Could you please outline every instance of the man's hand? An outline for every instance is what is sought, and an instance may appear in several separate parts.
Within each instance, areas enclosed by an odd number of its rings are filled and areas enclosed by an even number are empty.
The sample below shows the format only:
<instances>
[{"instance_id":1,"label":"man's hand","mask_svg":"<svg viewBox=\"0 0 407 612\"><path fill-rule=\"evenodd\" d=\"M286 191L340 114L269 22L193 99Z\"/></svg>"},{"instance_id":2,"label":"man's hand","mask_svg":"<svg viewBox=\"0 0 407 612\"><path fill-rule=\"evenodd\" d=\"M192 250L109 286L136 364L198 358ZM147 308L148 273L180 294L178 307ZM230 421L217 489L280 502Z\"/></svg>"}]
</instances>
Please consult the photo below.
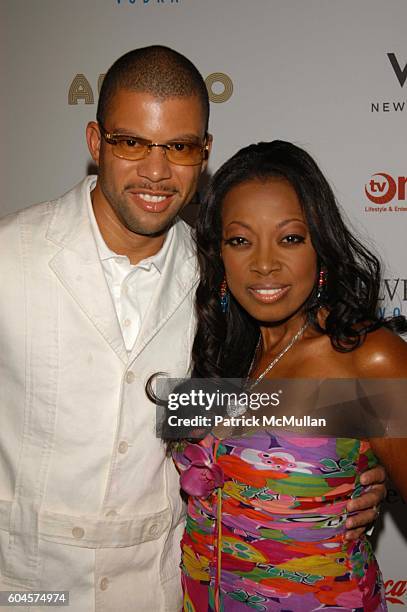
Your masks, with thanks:
<instances>
[{"instance_id":1,"label":"man's hand","mask_svg":"<svg viewBox=\"0 0 407 612\"><path fill-rule=\"evenodd\" d=\"M348 530L345 535L345 539L349 541L358 539L377 518L379 514L379 509L380 503L384 500L386 493L386 488L384 483L386 479L386 473L383 466L379 465L374 468L368 470L361 475L360 480L361 484L365 486L369 485L369 490L359 497L351 500L347 504L346 508L348 513L358 512L346 519L346 526Z\"/></svg>"}]
</instances>

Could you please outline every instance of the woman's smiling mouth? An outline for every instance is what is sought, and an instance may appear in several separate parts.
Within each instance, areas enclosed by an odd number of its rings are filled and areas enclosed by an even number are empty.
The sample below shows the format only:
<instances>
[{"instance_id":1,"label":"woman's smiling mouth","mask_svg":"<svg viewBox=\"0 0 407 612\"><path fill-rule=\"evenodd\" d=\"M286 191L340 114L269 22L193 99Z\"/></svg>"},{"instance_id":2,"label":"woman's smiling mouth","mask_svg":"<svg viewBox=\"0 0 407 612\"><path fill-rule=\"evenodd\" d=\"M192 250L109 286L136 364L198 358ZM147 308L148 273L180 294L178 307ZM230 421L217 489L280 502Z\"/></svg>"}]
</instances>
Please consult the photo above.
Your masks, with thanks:
<instances>
[{"instance_id":1,"label":"woman's smiling mouth","mask_svg":"<svg viewBox=\"0 0 407 612\"><path fill-rule=\"evenodd\" d=\"M248 290L255 299L260 302L265 303L272 303L277 301L286 295L290 289L290 285L281 285L277 286L267 285L253 285L249 287L248 286Z\"/></svg>"}]
</instances>

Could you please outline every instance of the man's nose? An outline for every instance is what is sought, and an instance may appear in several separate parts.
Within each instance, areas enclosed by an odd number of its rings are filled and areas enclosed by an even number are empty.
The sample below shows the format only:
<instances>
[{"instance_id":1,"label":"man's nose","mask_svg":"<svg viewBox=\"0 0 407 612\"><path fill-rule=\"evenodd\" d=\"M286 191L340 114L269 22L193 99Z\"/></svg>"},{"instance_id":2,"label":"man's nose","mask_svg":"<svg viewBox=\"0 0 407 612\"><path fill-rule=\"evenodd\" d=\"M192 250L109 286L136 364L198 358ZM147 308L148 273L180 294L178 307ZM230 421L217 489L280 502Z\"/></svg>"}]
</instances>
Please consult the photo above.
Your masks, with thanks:
<instances>
[{"instance_id":1,"label":"man's nose","mask_svg":"<svg viewBox=\"0 0 407 612\"><path fill-rule=\"evenodd\" d=\"M137 169L139 176L147 179L152 182L159 182L165 179L171 178L172 174L171 164L168 162L165 149L163 147L155 146L150 148L149 152L145 158L137 162Z\"/></svg>"}]
</instances>

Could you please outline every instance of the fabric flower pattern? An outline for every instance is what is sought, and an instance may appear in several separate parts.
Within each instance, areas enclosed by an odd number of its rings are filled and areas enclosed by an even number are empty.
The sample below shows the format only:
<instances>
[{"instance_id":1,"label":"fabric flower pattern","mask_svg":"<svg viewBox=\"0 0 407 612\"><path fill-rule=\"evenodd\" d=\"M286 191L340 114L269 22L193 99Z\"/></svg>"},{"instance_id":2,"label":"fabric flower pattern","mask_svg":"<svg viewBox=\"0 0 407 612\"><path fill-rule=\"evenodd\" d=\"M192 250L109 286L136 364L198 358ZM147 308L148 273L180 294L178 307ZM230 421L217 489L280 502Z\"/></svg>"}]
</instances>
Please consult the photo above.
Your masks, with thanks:
<instances>
[{"instance_id":1,"label":"fabric flower pattern","mask_svg":"<svg viewBox=\"0 0 407 612\"><path fill-rule=\"evenodd\" d=\"M197 444L189 444L186 448L183 454L189 463L183 470L180 477L180 483L181 487L188 495L206 498L217 488L222 487L224 483L224 477L222 469L217 464L212 461L208 451Z\"/></svg>"},{"instance_id":2,"label":"fabric flower pattern","mask_svg":"<svg viewBox=\"0 0 407 612\"><path fill-rule=\"evenodd\" d=\"M252 464L256 469L271 470L286 472L293 471L307 473L312 473L310 468L313 464L306 462L297 460L292 454L275 449L271 449L267 452L250 449L244 449L240 456L245 461Z\"/></svg>"},{"instance_id":3,"label":"fabric flower pattern","mask_svg":"<svg viewBox=\"0 0 407 612\"><path fill-rule=\"evenodd\" d=\"M343 610L358 612L364 610L387 611L381 575L369 543L365 538L354 542L344 540L347 500L364 492L359 479L361 472L377 463L368 442L355 439L341 438L309 438L263 431L237 438L218 440L212 434L174 454L174 459L181 474L181 487L189 494L186 530L182 540L182 580L184 592L184 611L193 612L222 610L231 612L270 611L301 612ZM218 487L222 487L221 504L221 526L218 525L219 497L211 494ZM220 557L220 582L216 579ZM218 537L221 533L220 555Z\"/></svg>"}]
</instances>

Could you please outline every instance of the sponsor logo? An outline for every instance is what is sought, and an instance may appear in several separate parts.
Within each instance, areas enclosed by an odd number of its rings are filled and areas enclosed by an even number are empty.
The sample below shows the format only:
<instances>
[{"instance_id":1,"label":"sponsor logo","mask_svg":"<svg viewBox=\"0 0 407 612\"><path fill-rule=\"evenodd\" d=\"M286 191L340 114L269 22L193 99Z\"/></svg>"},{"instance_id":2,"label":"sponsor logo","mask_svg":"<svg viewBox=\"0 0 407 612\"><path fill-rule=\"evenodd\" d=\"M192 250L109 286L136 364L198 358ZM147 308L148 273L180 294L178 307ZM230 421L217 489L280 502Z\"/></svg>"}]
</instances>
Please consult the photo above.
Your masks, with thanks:
<instances>
[{"instance_id":1,"label":"sponsor logo","mask_svg":"<svg viewBox=\"0 0 407 612\"><path fill-rule=\"evenodd\" d=\"M226 73L215 72L207 76L205 83L207 88L210 101L216 103L221 103L225 102L230 99L233 93L233 83L230 77Z\"/></svg>"},{"instance_id":2,"label":"sponsor logo","mask_svg":"<svg viewBox=\"0 0 407 612\"><path fill-rule=\"evenodd\" d=\"M380 113L381 112L385 113L394 112L402 112L407 110L407 100L401 101L395 101L391 102L387 101L379 102L371 102L371 112L376 112Z\"/></svg>"},{"instance_id":3,"label":"sponsor logo","mask_svg":"<svg viewBox=\"0 0 407 612\"><path fill-rule=\"evenodd\" d=\"M407 80L407 62L403 69L401 67L395 53L388 53L387 55L399 83L402 88Z\"/></svg>"},{"instance_id":4,"label":"sponsor logo","mask_svg":"<svg viewBox=\"0 0 407 612\"><path fill-rule=\"evenodd\" d=\"M394 177L387 173L383 172L379 172L372 175L371 179L365 184L365 194L369 201L376 205L374 207L365 205L365 212L407 212L406 193L406 189L407 177L404 176Z\"/></svg>"},{"instance_id":5,"label":"sponsor logo","mask_svg":"<svg viewBox=\"0 0 407 612\"><path fill-rule=\"evenodd\" d=\"M382 291L379 297L379 301L383 302L383 305L378 308L378 316L382 318L404 314L404 307L407 303L407 278L384 278L382 286Z\"/></svg>"},{"instance_id":6,"label":"sponsor logo","mask_svg":"<svg viewBox=\"0 0 407 612\"><path fill-rule=\"evenodd\" d=\"M206 78L205 83L207 88L210 101L214 103L223 103L228 101L231 97L233 93L233 81L227 74L219 72L209 74ZM93 89L87 77L82 73L77 73L70 84L68 92L68 105L89 104L95 104L95 99ZM97 81L97 90L99 94L105 74L100 74Z\"/></svg>"},{"instance_id":7,"label":"sponsor logo","mask_svg":"<svg viewBox=\"0 0 407 612\"><path fill-rule=\"evenodd\" d=\"M398 113L407 111L407 99L400 100L372 101L370 104L370 109L372 113ZM400 63L400 58L397 57L395 53L391 52L386 54L389 61L389 65L393 71L397 81L402 89L407 81L407 62L402 68L402 63Z\"/></svg>"},{"instance_id":8,"label":"sponsor logo","mask_svg":"<svg viewBox=\"0 0 407 612\"><path fill-rule=\"evenodd\" d=\"M407 580L399 580L387 579L384 584L385 589L386 601L392 604L407 605L407 597L405 597L407 590Z\"/></svg>"}]
</instances>

